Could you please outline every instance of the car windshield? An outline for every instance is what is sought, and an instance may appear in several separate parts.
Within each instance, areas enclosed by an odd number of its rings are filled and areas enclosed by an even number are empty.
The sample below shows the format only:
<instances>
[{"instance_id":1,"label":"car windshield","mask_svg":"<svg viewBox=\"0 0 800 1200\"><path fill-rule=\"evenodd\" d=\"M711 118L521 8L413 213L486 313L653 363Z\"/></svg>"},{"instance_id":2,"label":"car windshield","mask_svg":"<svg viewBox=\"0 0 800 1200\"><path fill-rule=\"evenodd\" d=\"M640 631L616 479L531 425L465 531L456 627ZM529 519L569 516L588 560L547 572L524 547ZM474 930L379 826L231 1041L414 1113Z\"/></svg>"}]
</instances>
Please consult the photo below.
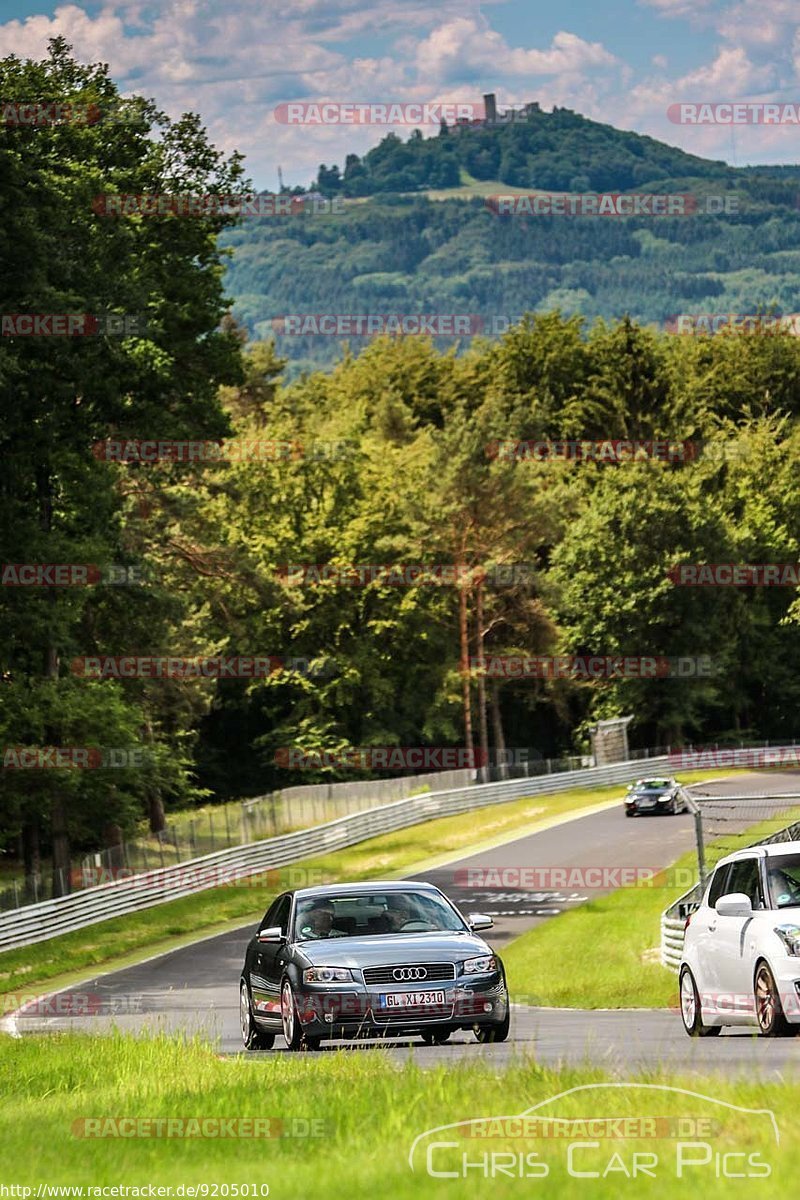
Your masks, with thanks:
<instances>
[{"instance_id":1,"label":"car windshield","mask_svg":"<svg viewBox=\"0 0 800 1200\"><path fill-rule=\"evenodd\" d=\"M391 892L331 895L298 899L294 925L294 941L304 941L328 938L376 936L416 932L450 932L467 930L468 926L444 898L432 892Z\"/></svg>"},{"instance_id":2,"label":"car windshield","mask_svg":"<svg viewBox=\"0 0 800 1200\"><path fill-rule=\"evenodd\" d=\"M785 855L770 855L767 859L767 872L769 887L772 903L775 908L794 907L800 907L800 854L787 854Z\"/></svg>"},{"instance_id":3,"label":"car windshield","mask_svg":"<svg viewBox=\"0 0 800 1200\"><path fill-rule=\"evenodd\" d=\"M666 790L670 786L669 781L661 780L650 780L637 785L635 789L637 792L658 791Z\"/></svg>"}]
</instances>

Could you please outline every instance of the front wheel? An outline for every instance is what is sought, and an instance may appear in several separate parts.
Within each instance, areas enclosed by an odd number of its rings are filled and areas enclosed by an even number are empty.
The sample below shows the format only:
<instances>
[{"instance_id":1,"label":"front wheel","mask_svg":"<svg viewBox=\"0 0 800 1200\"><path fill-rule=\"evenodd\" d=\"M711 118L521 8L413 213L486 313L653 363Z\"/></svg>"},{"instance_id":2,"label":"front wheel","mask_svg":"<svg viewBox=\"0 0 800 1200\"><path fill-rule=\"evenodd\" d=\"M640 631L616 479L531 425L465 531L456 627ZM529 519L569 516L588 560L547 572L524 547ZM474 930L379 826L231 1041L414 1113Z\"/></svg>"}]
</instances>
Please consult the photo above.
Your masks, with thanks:
<instances>
[{"instance_id":1,"label":"front wheel","mask_svg":"<svg viewBox=\"0 0 800 1200\"><path fill-rule=\"evenodd\" d=\"M770 969L765 962L760 962L755 977L755 996L756 1012L760 1034L765 1037L786 1036L794 1032L783 1011L779 993Z\"/></svg>"},{"instance_id":2,"label":"front wheel","mask_svg":"<svg viewBox=\"0 0 800 1200\"><path fill-rule=\"evenodd\" d=\"M510 1029L510 1009L507 1005L506 1015L501 1022L483 1025L476 1025L473 1027L476 1039L480 1043L496 1043L503 1042L508 1038Z\"/></svg>"},{"instance_id":3,"label":"front wheel","mask_svg":"<svg viewBox=\"0 0 800 1200\"><path fill-rule=\"evenodd\" d=\"M692 973L688 967L684 967L680 976L680 1006L682 1019L686 1033L691 1037L706 1037L719 1035L721 1031L721 1026L710 1026L703 1024L700 1000Z\"/></svg>"},{"instance_id":4,"label":"front wheel","mask_svg":"<svg viewBox=\"0 0 800 1200\"><path fill-rule=\"evenodd\" d=\"M246 982L243 978L240 987L240 1025L244 1046L248 1049L270 1049L274 1046L275 1035L261 1030L256 1024L253 1016L248 987Z\"/></svg>"}]
</instances>

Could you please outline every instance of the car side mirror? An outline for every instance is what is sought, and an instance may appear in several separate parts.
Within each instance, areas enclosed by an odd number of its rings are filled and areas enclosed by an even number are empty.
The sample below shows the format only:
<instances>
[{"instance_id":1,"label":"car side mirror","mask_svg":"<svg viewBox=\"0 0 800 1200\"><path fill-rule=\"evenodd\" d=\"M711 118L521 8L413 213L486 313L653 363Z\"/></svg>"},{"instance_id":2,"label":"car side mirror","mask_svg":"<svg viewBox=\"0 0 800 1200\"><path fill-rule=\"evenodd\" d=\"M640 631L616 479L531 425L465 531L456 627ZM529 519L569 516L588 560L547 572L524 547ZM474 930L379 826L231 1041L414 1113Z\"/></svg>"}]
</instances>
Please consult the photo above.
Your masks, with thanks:
<instances>
[{"instance_id":1,"label":"car side mirror","mask_svg":"<svg viewBox=\"0 0 800 1200\"><path fill-rule=\"evenodd\" d=\"M468 920L469 925L471 930L475 932L493 927L494 922L491 916L480 914L470 914Z\"/></svg>"},{"instance_id":2,"label":"car side mirror","mask_svg":"<svg viewBox=\"0 0 800 1200\"><path fill-rule=\"evenodd\" d=\"M285 936L280 926L263 928L259 931L257 936L259 943L270 943L272 944L279 943L285 940Z\"/></svg>"},{"instance_id":3,"label":"car side mirror","mask_svg":"<svg viewBox=\"0 0 800 1200\"><path fill-rule=\"evenodd\" d=\"M718 899L715 905L715 910L720 916L743 917L748 917L752 915L752 906L749 897L742 893L731 893Z\"/></svg>"}]
</instances>

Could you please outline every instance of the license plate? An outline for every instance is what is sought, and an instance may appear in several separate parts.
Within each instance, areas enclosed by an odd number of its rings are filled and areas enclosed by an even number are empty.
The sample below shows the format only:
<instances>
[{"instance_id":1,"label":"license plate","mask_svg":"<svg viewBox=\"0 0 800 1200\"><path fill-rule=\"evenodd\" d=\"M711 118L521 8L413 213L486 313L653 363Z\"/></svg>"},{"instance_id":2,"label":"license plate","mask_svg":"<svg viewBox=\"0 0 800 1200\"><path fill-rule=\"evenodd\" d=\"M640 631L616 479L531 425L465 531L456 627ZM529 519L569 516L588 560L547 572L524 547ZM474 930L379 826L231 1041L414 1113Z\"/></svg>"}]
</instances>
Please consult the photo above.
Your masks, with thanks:
<instances>
[{"instance_id":1,"label":"license plate","mask_svg":"<svg viewBox=\"0 0 800 1200\"><path fill-rule=\"evenodd\" d=\"M646 808L651 808L655 807L656 803L655 799L649 798L647 799L643 799L638 802L639 807Z\"/></svg>"},{"instance_id":2,"label":"license plate","mask_svg":"<svg viewBox=\"0 0 800 1200\"><path fill-rule=\"evenodd\" d=\"M445 1005L445 992L441 990L431 991L394 992L380 995L379 1000L381 1008L403 1008L424 1005Z\"/></svg>"}]
</instances>

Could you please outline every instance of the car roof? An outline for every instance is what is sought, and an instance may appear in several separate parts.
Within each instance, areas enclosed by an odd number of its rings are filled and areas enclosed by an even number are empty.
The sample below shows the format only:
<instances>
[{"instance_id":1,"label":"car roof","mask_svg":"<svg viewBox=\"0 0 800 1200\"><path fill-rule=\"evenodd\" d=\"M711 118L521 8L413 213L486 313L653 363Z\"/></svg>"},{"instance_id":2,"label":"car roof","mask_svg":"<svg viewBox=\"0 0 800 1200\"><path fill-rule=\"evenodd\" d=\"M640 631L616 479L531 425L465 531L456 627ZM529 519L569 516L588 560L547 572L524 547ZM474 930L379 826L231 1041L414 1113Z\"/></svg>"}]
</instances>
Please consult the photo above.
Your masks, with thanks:
<instances>
[{"instance_id":1,"label":"car roof","mask_svg":"<svg viewBox=\"0 0 800 1200\"><path fill-rule=\"evenodd\" d=\"M761 858L788 853L800 854L800 841L785 841L753 846L736 851L720 859L716 866L721 866L731 862L750 857L757 857Z\"/></svg>"},{"instance_id":2,"label":"car roof","mask_svg":"<svg viewBox=\"0 0 800 1200\"><path fill-rule=\"evenodd\" d=\"M294 893L299 899L305 899L317 896L326 897L345 894L349 896L395 891L399 892L418 891L424 891L438 894L439 890L435 885L421 881L395 880L386 881L378 880L373 882L339 883L296 889Z\"/></svg>"},{"instance_id":3,"label":"car roof","mask_svg":"<svg viewBox=\"0 0 800 1200\"><path fill-rule=\"evenodd\" d=\"M649 777L636 780L632 786L637 787L650 785L651 786L670 786L678 782L672 777Z\"/></svg>"}]
</instances>

